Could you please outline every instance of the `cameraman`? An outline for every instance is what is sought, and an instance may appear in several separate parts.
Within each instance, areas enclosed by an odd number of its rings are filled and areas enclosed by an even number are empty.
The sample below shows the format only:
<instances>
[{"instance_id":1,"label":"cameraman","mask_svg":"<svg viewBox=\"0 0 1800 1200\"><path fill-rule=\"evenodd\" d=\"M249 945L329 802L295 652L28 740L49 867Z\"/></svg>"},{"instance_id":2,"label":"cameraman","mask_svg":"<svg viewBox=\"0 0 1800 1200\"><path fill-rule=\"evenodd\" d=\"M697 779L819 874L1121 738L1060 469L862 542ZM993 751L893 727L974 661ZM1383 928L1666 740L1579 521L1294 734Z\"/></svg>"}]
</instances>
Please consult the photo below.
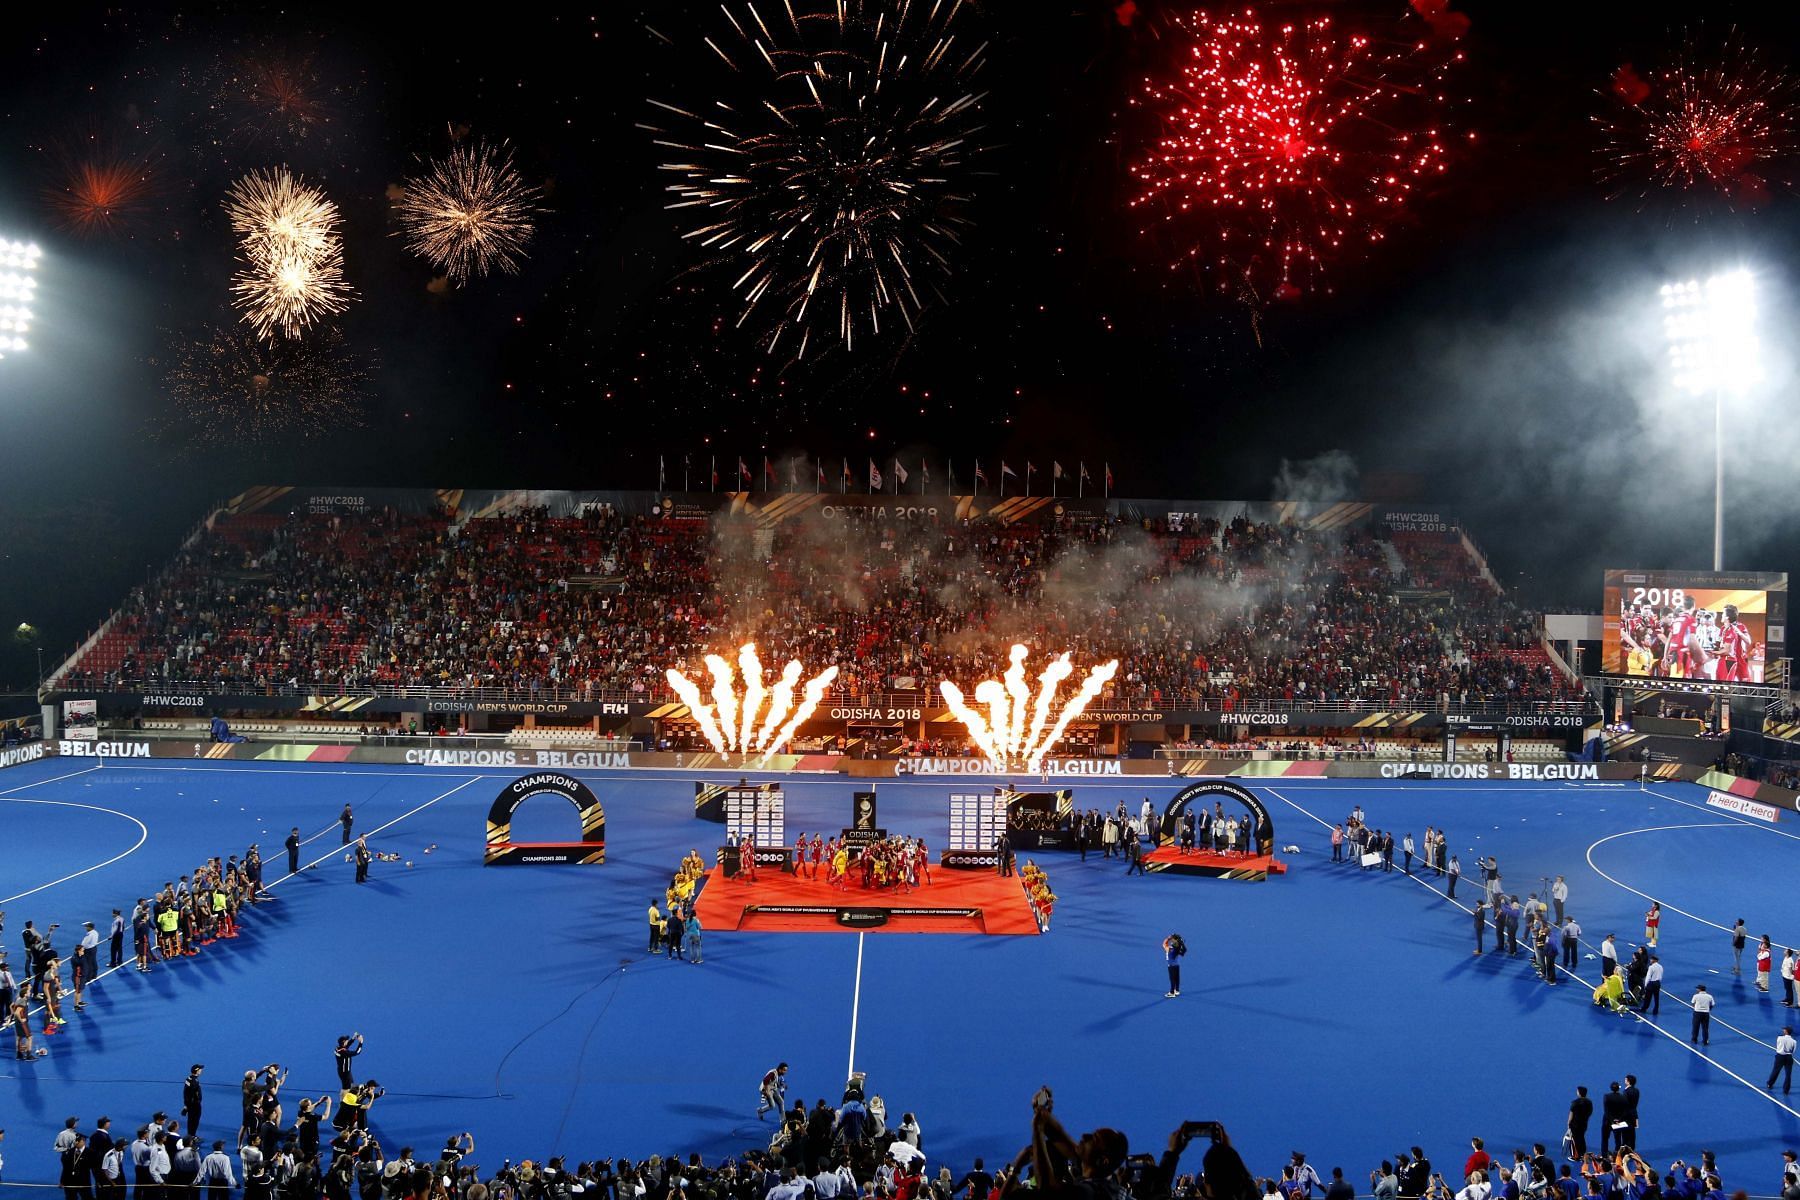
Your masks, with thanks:
<instances>
[{"instance_id":1,"label":"cameraman","mask_svg":"<svg viewBox=\"0 0 1800 1200\"><path fill-rule=\"evenodd\" d=\"M1169 980L1169 989L1165 994L1166 999L1180 996L1180 960L1188 951L1184 940L1179 933L1171 933L1162 943Z\"/></svg>"}]
</instances>

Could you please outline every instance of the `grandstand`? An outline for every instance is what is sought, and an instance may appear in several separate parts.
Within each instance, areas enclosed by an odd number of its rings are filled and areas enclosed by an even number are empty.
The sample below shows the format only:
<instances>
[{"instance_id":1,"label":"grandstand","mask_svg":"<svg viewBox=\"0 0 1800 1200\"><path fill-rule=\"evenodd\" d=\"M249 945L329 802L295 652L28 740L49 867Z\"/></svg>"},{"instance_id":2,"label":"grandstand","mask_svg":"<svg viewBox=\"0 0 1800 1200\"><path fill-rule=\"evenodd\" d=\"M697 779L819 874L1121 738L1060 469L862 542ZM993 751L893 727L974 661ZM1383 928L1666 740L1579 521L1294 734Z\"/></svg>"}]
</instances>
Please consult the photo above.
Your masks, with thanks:
<instances>
[{"instance_id":1,"label":"grandstand","mask_svg":"<svg viewBox=\"0 0 1800 1200\"><path fill-rule=\"evenodd\" d=\"M1578 734L1591 707L1575 677L1546 649L1540 620L1508 598L1471 542L1451 523L1424 530L1364 503L1319 507L1234 503L937 498L901 505L884 496L719 494L671 500L652 493L361 492L352 497L260 488L223 506L51 676L55 696L96 696L103 718L223 712L254 723L239 732L284 732L301 696L304 735L404 726L592 741L624 738L676 749L699 743L663 677L667 667L697 670L701 654L754 639L765 656L839 668L830 699L800 736L822 750L891 755L923 747L962 752L934 685L998 672L1010 642L1070 648L1079 659L1120 658L1119 674L1058 752L1123 755L1207 730L1352 727L1374 712L1414 712L1419 730L1440 727L1451 714L1545 716L1545 726L1514 720L1517 733Z\"/></svg>"}]
</instances>

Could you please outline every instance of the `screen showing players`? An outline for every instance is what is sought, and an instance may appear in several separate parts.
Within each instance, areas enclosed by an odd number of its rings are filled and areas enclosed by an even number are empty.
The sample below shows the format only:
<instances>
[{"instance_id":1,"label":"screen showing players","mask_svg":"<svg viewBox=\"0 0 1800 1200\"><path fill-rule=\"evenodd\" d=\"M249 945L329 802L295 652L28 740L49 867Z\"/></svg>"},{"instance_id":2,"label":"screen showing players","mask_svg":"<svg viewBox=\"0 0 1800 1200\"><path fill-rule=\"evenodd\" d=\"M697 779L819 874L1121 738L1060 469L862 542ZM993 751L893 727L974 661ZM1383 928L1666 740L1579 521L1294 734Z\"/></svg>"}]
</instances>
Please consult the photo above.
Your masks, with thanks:
<instances>
[{"instance_id":1,"label":"screen showing players","mask_svg":"<svg viewBox=\"0 0 1800 1200\"><path fill-rule=\"evenodd\" d=\"M1786 575L1775 573L1730 573L1612 570L1605 573L1603 668L1607 674L1744 683L1765 683L1768 665L1784 652Z\"/></svg>"}]
</instances>

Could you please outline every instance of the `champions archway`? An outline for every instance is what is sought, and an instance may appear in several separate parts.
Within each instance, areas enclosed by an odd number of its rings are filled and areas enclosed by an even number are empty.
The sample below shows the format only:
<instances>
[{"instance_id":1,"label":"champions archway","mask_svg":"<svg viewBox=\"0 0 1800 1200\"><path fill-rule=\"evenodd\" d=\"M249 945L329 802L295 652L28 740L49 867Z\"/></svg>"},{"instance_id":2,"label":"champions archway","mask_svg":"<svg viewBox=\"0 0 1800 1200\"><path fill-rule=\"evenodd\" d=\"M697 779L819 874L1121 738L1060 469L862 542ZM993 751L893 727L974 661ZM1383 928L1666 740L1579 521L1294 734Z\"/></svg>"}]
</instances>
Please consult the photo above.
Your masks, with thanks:
<instances>
[{"instance_id":1,"label":"champions archway","mask_svg":"<svg viewBox=\"0 0 1800 1200\"><path fill-rule=\"evenodd\" d=\"M523 777L508 785L495 799L488 815L484 865L602 864L605 857L605 819L603 807L589 787L578 779L558 773L540 772ZM558 797L574 805L580 816L582 835L581 841L520 843L510 840L513 815L525 801L542 796Z\"/></svg>"},{"instance_id":2,"label":"champions archway","mask_svg":"<svg viewBox=\"0 0 1800 1200\"><path fill-rule=\"evenodd\" d=\"M1201 811L1210 812L1212 804L1229 799L1245 808L1252 818L1257 855L1273 856L1275 844L1274 827L1268 809L1255 794L1243 786L1227 780L1205 780L1187 786L1174 796L1166 807L1161 819L1157 840L1160 847L1174 844L1179 836L1181 817L1188 807L1197 803Z\"/></svg>"}]
</instances>

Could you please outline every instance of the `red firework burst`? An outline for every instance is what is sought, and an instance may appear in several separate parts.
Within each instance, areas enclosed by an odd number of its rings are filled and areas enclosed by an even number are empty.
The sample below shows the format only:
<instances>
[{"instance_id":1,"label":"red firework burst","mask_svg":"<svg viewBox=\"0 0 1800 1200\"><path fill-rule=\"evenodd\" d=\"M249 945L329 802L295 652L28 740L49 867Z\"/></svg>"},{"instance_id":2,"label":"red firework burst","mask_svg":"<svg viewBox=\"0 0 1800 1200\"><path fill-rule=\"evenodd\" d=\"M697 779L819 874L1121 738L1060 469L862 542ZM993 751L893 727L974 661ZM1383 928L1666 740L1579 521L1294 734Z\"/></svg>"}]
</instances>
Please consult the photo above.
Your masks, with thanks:
<instances>
[{"instance_id":1,"label":"red firework burst","mask_svg":"<svg viewBox=\"0 0 1800 1200\"><path fill-rule=\"evenodd\" d=\"M1615 74L1610 92L1616 102L1596 120L1603 134L1601 178L1621 193L1635 188L1643 197L1655 190L1712 191L1731 201L1756 201L1766 198L1772 185L1786 186L1796 150L1796 86L1793 76L1766 65L1754 49L1734 40L1710 55L1690 37L1674 63L1642 80L1627 65Z\"/></svg>"},{"instance_id":2,"label":"red firework burst","mask_svg":"<svg viewBox=\"0 0 1800 1200\"><path fill-rule=\"evenodd\" d=\"M126 156L105 155L66 162L44 190L45 198L62 225L75 232L89 236L119 233L152 210L158 189L156 172L148 160Z\"/></svg>"},{"instance_id":3,"label":"red firework burst","mask_svg":"<svg viewBox=\"0 0 1800 1200\"><path fill-rule=\"evenodd\" d=\"M1181 24L1187 38L1175 78L1148 81L1134 103L1152 112L1161 123L1159 135L1131 169L1138 188L1130 205L1145 215L1144 232L1162 233L1173 242L1172 268L1199 267L1216 276L1218 288L1252 303L1318 289L1328 260L1361 252L1385 238L1424 183L1448 169L1446 74L1463 56L1447 41L1420 29L1418 38L1399 42L1339 26L1330 16L1269 22L1249 10L1218 18L1199 11Z\"/></svg>"}]
</instances>

